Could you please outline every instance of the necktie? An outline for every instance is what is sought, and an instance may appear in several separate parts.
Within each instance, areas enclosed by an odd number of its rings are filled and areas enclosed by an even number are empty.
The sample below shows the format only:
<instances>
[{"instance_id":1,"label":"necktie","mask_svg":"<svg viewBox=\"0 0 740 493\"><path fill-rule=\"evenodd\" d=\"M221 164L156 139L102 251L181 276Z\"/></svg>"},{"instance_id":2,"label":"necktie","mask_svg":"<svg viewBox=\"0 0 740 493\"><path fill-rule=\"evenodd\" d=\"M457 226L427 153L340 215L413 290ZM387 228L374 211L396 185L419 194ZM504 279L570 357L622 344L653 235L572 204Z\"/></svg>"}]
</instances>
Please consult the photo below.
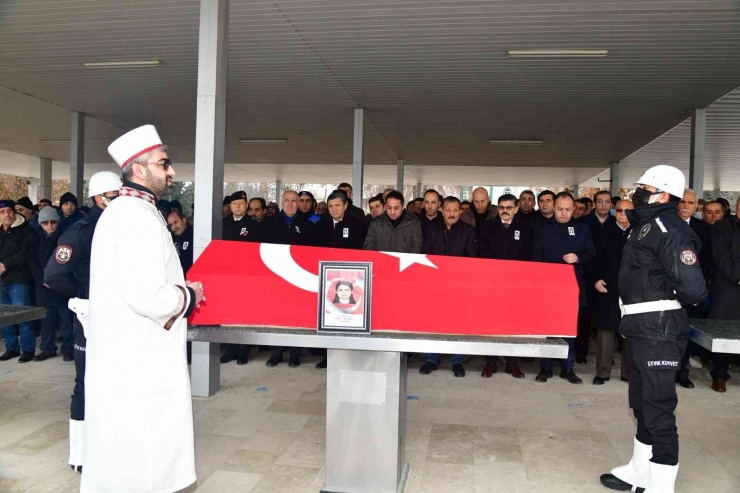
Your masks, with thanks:
<instances>
[{"instance_id":1,"label":"necktie","mask_svg":"<svg viewBox=\"0 0 740 493\"><path fill-rule=\"evenodd\" d=\"M503 223L504 228L507 229L509 228L510 224L511 223Z\"/></svg>"}]
</instances>

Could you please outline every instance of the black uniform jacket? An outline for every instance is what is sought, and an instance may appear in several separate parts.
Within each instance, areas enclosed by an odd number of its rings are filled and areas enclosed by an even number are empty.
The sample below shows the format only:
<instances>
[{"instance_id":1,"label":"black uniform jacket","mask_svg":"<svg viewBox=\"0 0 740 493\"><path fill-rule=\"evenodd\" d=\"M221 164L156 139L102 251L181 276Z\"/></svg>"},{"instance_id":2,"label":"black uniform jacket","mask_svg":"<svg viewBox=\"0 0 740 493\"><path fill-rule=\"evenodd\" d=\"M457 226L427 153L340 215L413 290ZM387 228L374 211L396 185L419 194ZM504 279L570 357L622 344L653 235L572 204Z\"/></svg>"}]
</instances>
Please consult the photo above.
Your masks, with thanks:
<instances>
[{"instance_id":1,"label":"black uniform jacket","mask_svg":"<svg viewBox=\"0 0 740 493\"><path fill-rule=\"evenodd\" d=\"M709 314L709 318L728 320L740 320L740 221L737 216L729 216L711 226L712 253L714 264L711 287Z\"/></svg>"},{"instance_id":2,"label":"black uniform jacket","mask_svg":"<svg viewBox=\"0 0 740 493\"><path fill-rule=\"evenodd\" d=\"M611 221L604 225L601 235L602 246L596 248L597 254L596 259L589 264L590 277L588 282L592 285L599 280L603 280L606 284L607 293L595 292L594 298L596 305L595 310L597 329L616 331L619 326L621 318L621 311L619 307L619 274L623 250L632 229L630 225L625 231L619 227L615 221Z\"/></svg>"},{"instance_id":3,"label":"black uniform jacket","mask_svg":"<svg viewBox=\"0 0 740 493\"><path fill-rule=\"evenodd\" d=\"M579 302L579 307L587 307L585 265L595 258L595 248L592 240L590 227L584 221L572 220L567 223L560 223L553 219L544 219L534 227L533 244L533 260L541 262L565 264L563 257L567 254L572 253L578 255L579 261L573 265L580 291Z\"/></svg>"},{"instance_id":4,"label":"black uniform jacket","mask_svg":"<svg viewBox=\"0 0 740 493\"><path fill-rule=\"evenodd\" d=\"M260 238L262 233L261 228L262 224L246 214L236 221L233 215L229 215L223 219L222 238L225 240L234 241L257 242L264 241Z\"/></svg>"},{"instance_id":5,"label":"black uniform jacket","mask_svg":"<svg viewBox=\"0 0 740 493\"><path fill-rule=\"evenodd\" d=\"M30 265L31 269L31 273L34 279L36 298L36 303L38 306L49 307L53 306L58 307L62 306L66 307L68 302L69 297L63 295L44 286L43 276L45 267L50 259L55 253L60 235L58 229L50 235L41 228L32 232L35 237L33 252L33 258Z\"/></svg>"},{"instance_id":6,"label":"black uniform jacket","mask_svg":"<svg viewBox=\"0 0 740 493\"><path fill-rule=\"evenodd\" d=\"M334 219L329 215L323 216L314 229L316 246L362 250L367 232L367 228L364 222L359 220L355 217L346 213L340 222L335 224Z\"/></svg>"},{"instance_id":7,"label":"black uniform jacket","mask_svg":"<svg viewBox=\"0 0 740 493\"><path fill-rule=\"evenodd\" d=\"M711 250L711 241L710 230L711 226L705 222L694 217L691 217L688 224L700 240L700 250L698 258L701 266L702 272L706 281L710 280L713 266L713 262Z\"/></svg>"},{"instance_id":8,"label":"black uniform jacket","mask_svg":"<svg viewBox=\"0 0 740 493\"><path fill-rule=\"evenodd\" d=\"M458 220L449 230L444 222L439 223L429 226L424 235L422 247L422 252L426 254L478 258L478 245L476 228L468 224Z\"/></svg>"},{"instance_id":9,"label":"black uniform jacket","mask_svg":"<svg viewBox=\"0 0 740 493\"><path fill-rule=\"evenodd\" d=\"M707 292L698 257L701 242L688 225L676 212L676 203L644 205L629 213L629 218L634 227L625 244L619 277L619 294L624 305L663 300L675 300L690 305L701 303ZM622 316L619 331L623 336L659 340L676 340L677 336L688 332L688 319L684 309L679 309Z\"/></svg>"},{"instance_id":10,"label":"black uniform jacket","mask_svg":"<svg viewBox=\"0 0 740 493\"><path fill-rule=\"evenodd\" d=\"M188 224L183 234L179 236L172 234L172 241L178 253L182 269L184 274L187 274L188 270L192 267L193 261L193 230L192 225Z\"/></svg>"},{"instance_id":11,"label":"black uniform jacket","mask_svg":"<svg viewBox=\"0 0 740 493\"><path fill-rule=\"evenodd\" d=\"M418 215L421 225L422 230L422 234L425 235L427 228L433 225L437 225L444 222L444 218L442 213L438 212L436 216L432 219L430 219L426 216L426 212L421 213L423 214Z\"/></svg>"},{"instance_id":12,"label":"black uniform jacket","mask_svg":"<svg viewBox=\"0 0 740 493\"><path fill-rule=\"evenodd\" d=\"M523 220L516 214L509 227L505 228L502 220L498 219L486 222L479 234L479 249L481 258L528 261L532 261L533 233L528 220Z\"/></svg>"},{"instance_id":13,"label":"black uniform jacket","mask_svg":"<svg viewBox=\"0 0 740 493\"><path fill-rule=\"evenodd\" d=\"M69 298L77 297L89 300L90 264L90 255L94 231L98 220L103 211L94 204L89 213L61 234L54 254L49 259L44 271L44 282L52 289Z\"/></svg>"}]
</instances>

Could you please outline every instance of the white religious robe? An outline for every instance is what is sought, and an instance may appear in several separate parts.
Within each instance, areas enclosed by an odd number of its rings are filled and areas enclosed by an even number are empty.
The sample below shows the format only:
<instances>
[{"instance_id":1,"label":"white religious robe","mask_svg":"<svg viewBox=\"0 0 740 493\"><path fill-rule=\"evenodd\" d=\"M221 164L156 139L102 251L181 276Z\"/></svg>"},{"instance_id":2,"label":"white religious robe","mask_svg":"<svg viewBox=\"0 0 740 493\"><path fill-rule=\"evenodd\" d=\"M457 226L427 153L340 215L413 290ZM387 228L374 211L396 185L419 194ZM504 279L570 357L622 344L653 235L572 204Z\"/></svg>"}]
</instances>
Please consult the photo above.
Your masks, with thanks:
<instances>
[{"instance_id":1,"label":"white religious robe","mask_svg":"<svg viewBox=\"0 0 740 493\"><path fill-rule=\"evenodd\" d=\"M173 493L195 482L194 439L190 383L186 357L186 320L183 316L190 301L178 255L162 217L155 207L153 196L124 186L119 197L108 206L97 223L92 246L91 260L89 326L87 340L84 463L80 493Z\"/></svg>"}]
</instances>

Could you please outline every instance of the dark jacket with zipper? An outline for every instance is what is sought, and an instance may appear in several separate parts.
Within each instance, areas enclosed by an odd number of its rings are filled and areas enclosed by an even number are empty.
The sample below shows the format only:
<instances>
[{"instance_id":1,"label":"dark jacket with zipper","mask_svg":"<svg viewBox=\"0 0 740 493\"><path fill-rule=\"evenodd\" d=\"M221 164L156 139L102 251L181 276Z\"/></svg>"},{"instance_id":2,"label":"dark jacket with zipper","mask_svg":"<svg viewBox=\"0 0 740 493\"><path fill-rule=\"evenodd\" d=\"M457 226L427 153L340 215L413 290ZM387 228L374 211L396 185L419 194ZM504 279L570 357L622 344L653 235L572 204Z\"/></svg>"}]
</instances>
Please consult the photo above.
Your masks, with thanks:
<instances>
[{"instance_id":1,"label":"dark jacket with zipper","mask_svg":"<svg viewBox=\"0 0 740 493\"><path fill-rule=\"evenodd\" d=\"M29 267L33 261L35 242L31 236L33 233L23 217L17 213L15 221L7 231L0 229L0 263L4 264L6 271L0 277L0 285L29 284L32 282L31 272Z\"/></svg>"},{"instance_id":2,"label":"dark jacket with zipper","mask_svg":"<svg viewBox=\"0 0 740 493\"><path fill-rule=\"evenodd\" d=\"M561 264L567 264L562 258L567 254L572 253L578 256L578 261L573 265L579 288L579 308L588 306L586 291L587 287L585 265L595 258L595 247L592 240L590 227L584 222L577 220L572 220L567 223L559 223L556 219L542 221L534 228L533 243L533 261Z\"/></svg>"},{"instance_id":3,"label":"dark jacket with zipper","mask_svg":"<svg viewBox=\"0 0 740 493\"><path fill-rule=\"evenodd\" d=\"M364 249L369 250L383 251L405 253L422 253L423 237L419 218L415 215L404 211L399 223L394 227L393 223L387 214L382 214L373 219L368 230L363 247Z\"/></svg>"},{"instance_id":4,"label":"dark jacket with zipper","mask_svg":"<svg viewBox=\"0 0 740 493\"><path fill-rule=\"evenodd\" d=\"M460 257L469 257L473 258L478 257L478 246L476 229L468 224L458 220L449 230L444 222L439 223L429 226L425 232L422 251L425 254L455 256Z\"/></svg>"},{"instance_id":5,"label":"dark jacket with zipper","mask_svg":"<svg viewBox=\"0 0 740 493\"><path fill-rule=\"evenodd\" d=\"M676 203L643 205L628 214L633 228L624 248L619 276L619 295L624 305L663 300L678 300L681 304L700 304L707 293L705 281L698 258L701 246L699 239L689 226L676 212ZM675 341L680 336L685 336L689 328L686 311L682 308L623 316L619 328L620 334L629 337L668 341Z\"/></svg>"}]
</instances>

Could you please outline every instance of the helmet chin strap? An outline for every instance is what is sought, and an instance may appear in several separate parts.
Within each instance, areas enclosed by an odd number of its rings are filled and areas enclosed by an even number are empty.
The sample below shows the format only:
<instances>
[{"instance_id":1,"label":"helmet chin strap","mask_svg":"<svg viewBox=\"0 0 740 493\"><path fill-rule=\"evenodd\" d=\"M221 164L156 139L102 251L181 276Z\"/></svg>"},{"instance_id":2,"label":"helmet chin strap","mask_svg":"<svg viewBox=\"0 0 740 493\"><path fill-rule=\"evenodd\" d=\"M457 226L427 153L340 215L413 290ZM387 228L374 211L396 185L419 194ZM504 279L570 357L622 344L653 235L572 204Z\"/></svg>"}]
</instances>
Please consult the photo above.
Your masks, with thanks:
<instances>
[{"instance_id":1,"label":"helmet chin strap","mask_svg":"<svg viewBox=\"0 0 740 493\"><path fill-rule=\"evenodd\" d=\"M653 193L648 200L648 205L656 203L659 198L664 192L660 191Z\"/></svg>"}]
</instances>

